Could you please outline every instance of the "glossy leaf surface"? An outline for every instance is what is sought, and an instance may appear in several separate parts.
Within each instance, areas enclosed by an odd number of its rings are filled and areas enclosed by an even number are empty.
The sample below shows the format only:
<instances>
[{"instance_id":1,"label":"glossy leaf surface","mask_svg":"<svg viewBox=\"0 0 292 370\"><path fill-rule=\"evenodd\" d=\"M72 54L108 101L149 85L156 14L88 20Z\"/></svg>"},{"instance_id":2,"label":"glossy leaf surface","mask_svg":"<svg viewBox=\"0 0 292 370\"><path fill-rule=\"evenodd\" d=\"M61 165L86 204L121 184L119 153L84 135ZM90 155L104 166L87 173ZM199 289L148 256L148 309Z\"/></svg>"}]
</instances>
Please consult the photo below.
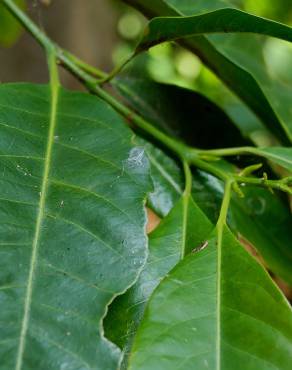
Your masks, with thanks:
<instances>
[{"instance_id":1,"label":"glossy leaf surface","mask_svg":"<svg viewBox=\"0 0 292 370\"><path fill-rule=\"evenodd\" d=\"M257 33L282 39L286 41L292 42L292 28L286 25L266 19L252 15L236 9L230 9L220 9L204 14L186 17L158 17L150 21L144 33L144 35L137 47L137 51L145 50L152 46L156 45L162 42L176 40L181 38L194 36L202 34L217 33Z\"/></svg>"},{"instance_id":2,"label":"glossy leaf surface","mask_svg":"<svg viewBox=\"0 0 292 370\"><path fill-rule=\"evenodd\" d=\"M209 37L201 36L185 39L181 43L190 50L197 54L206 65L232 90L241 98L279 140L288 145L292 143L291 113L287 107L287 101L288 97L285 85L274 84L268 72L263 67L262 62L260 70L265 72L258 74L258 66L260 62L257 55L253 53L238 53L238 45L242 45L242 37L235 35L224 35L216 37L216 41ZM212 11L224 7L221 1L209 2L202 1L198 2L163 0L150 1L140 0L123 0L140 10L146 15L150 17L165 16L183 16L200 14L210 10ZM262 47L262 43L260 40L257 45L259 51ZM282 90L282 99L278 99L277 96ZM233 45L227 42L229 40L234 40ZM273 99L276 99L277 103L275 104ZM274 93L276 88L277 94Z\"/></svg>"},{"instance_id":3,"label":"glossy leaf surface","mask_svg":"<svg viewBox=\"0 0 292 370\"><path fill-rule=\"evenodd\" d=\"M249 144L248 140L244 138L240 131L235 125L227 114L213 102L200 93L173 85L169 85L155 82L148 79L135 78L131 76L117 79L116 84L119 91L127 101L131 108L142 114L149 121L168 134L183 139L187 144L202 148L214 148L234 146L241 146Z\"/></svg>"},{"instance_id":4,"label":"glossy leaf surface","mask_svg":"<svg viewBox=\"0 0 292 370\"><path fill-rule=\"evenodd\" d=\"M260 187L247 186L242 188L246 197L240 198L237 194L233 195L230 207L230 216L228 220L231 228L239 236L243 237L252 244L263 257L269 268L275 273L291 285L292 281L291 265L292 261L291 241L292 235L292 228L291 213L286 203L279 197L268 190ZM152 169L151 171L154 184L154 192L150 194L149 206L161 216L165 216L178 200L183 189L183 177L180 168L175 161L163 152L149 144L145 144L145 150L150 159ZM223 194L223 182L203 171L193 170L192 195L196 203L215 225L218 218ZM159 163L158 168L154 163Z\"/></svg>"},{"instance_id":5,"label":"glossy leaf surface","mask_svg":"<svg viewBox=\"0 0 292 370\"><path fill-rule=\"evenodd\" d=\"M123 365L125 369L133 338L143 316L146 304L154 290L160 282L177 263L182 259L184 254L188 254L194 249L199 248L205 241L213 227L206 217L190 198L188 201L187 210L183 198L178 202L166 218L162 220L161 224L149 235L149 254L147 262L134 286L125 294L117 298L110 308L105 324L106 333L113 342L118 344L124 350L124 358ZM187 212L186 216L183 215Z\"/></svg>"},{"instance_id":6,"label":"glossy leaf surface","mask_svg":"<svg viewBox=\"0 0 292 370\"><path fill-rule=\"evenodd\" d=\"M224 369L255 370L290 369L291 361L292 313L288 303L272 282L264 270L238 243L229 230L225 228L221 239L210 236L208 247L202 251L191 255L178 264L158 287L151 298L136 336L129 362L131 370L166 370Z\"/></svg>"},{"instance_id":7,"label":"glossy leaf surface","mask_svg":"<svg viewBox=\"0 0 292 370\"><path fill-rule=\"evenodd\" d=\"M152 209L161 217L165 217L179 200L183 193L184 183L184 179L183 172L177 161L167 155L161 150L145 140L139 138L138 142L144 148L150 163L151 169L151 175L153 183L153 191L148 196L147 202L151 209Z\"/></svg>"},{"instance_id":8,"label":"glossy leaf surface","mask_svg":"<svg viewBox=\"0 0 292 370\"><path fill-rule=\"evenodd\" d=\"M117 369L120 351L103 337L102 319L111 300L134 282L146 258L145 212L143 207L146 194L151 188L148 170L148 161L142 148L131 145L132 134L123 121L106 103L90 95L42 86L21 84L17 85L0 85L0 157L1 171L0 190L1 242L0 297L1 345L0 349L1 369L18 369Z\"/></svg>"},{"instance_id":9,"label":"glossy leaf surface","mask_svg":"<svg viewBox=\"0 0 292 370\"><path fill-rule=\"evenodd\" d=\"M257 149L258 152L269 160L273 162L286 169L292 173L292 148L276 147L271 147L267 148L261 148Z\"/></svg>"},{"instance_id":10,"label":"glossy leaf surface","mask_svg":"<svg viewBox=\"0 0 292 370\"><path fill-rule=\"evenodd\" d=\"M276 194L272 194L269 190L258 187L246 186L241 189L246 197L241 198L236 194L233 195L230 207L230 216L228 220L231 228L237 235L244 238L256 248L259 253L264 259L270 270L287 282L290 285L292 285L292 275L291 271L292 259L291 239L292 237L292 225L291 212L287 204L280 198ZM204 212L214 224L217 221L219 214L223 192L223 186L222 182L213 176L203 171L193 171L192 195L196 203ZM155 205L164 204L163 200L166 199L166 195L172 188L172 184L161 177L153 175L157 198L150 204L156 210ZM176 177L181 170L170 159L173 177L177 170ZM167 171L167 167L164 167L164 171Z\"/></svg>"},{"instance_id":11,"label":"glossy leaf surface","mask_svg":"<svg viewBox=\"0 0 292 370\"><path fill-rule=\"evenodd\" d=\"M270 270L284 280L292 287L292 273L291 269L292 261L292 224L291 211L287 205L268 190L256 187L249 186L241 189L246 197L240 198L234 194L231 204L231 209L230 220L233 229L253 245L264 259Z\"/></svg>"}]
</instances>

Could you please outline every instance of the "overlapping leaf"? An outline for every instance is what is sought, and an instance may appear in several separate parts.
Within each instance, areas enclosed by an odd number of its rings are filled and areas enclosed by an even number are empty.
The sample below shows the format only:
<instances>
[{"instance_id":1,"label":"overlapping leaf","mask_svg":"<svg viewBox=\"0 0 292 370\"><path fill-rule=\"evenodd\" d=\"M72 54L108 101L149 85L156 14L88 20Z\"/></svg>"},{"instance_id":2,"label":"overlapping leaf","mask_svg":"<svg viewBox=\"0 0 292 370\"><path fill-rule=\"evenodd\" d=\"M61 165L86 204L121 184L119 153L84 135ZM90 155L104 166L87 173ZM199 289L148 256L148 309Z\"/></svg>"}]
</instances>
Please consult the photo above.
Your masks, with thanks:
<instances>
[{"instance_id":1,"label":"overlapping leaf","mask_svg":"<svg viewBox=\"0 0 292 370\"><path fill-rule=\"evenodd\" d=\"M248 145L250 143L241 133L226 113L214 103L200 93L173 85L169 85L155 82L148 79L136 78L132 76L126 76L115 81L115 85L131 107L144 116L147 120L155 125L168 134L183 139L187 144L198 147L205 148L213 148Z\"/></svg>"},{"instance_id":2,"label":"overlapping leaf","mask_svg":"<svg viewBox=\"0 0 292 370\"><path fill-rule=\"evenodd\" d=\"M105 322L106 333L113 342L118 344L125 351L123 365L125 369L126 367L128 356L131 350L131 346L133 338L143 316L146 304L154 290L160 282L177 263L187 254L192 250L199 248L205 241L213 227L201 210L197 207L191 198L187 199L181 198L168 215L154 231L149 235L149 255L147 263L134 286L125 294L115 300L110 310ZM187 209L185 201L188 201Z\"/></svg>"},{"instance_id":3,"label":"overlapping leaf","mask_svg":"<svg viewBox=\"0 0 292 370\"><path fill-rule=\"evenodd\" d=\"M277 198L274 194L265 189L248 186L241 189L246 197L240 198L234 194L231 204L231 218L232 228L242 237L246 239L256 248L267 264L270 270L287 282L292 287L292 275L291 271L292 255L292 244L291 246L292 231L291 212L288 206Z\"/></svg>"},{"instance_id":4,"label":"overlapping leaf","mask_svg":"<svg viewBox=\"0 0 292 370\"><path fill-rule=\"evenodd\" d=\"M148 205L161 217L165 217L179 200L183 193L184 181L183 171L181 171L178 163L174 159L167 156L159 149L147 141L139 139L139 143L144 147L151 166L151 173L154 189L148 196Z\"/></svg>"},{"instance_id":5,"label":"overlapping leaf","mask_svg":"<svg viewBox=\"0 0 292 370\"><path fill-rule=\"evenodd\" d=\"M264 157L284 168L291 172L292 174L292 148L274 147L271 147L267 148L261 148L257 149L257 152Z\"/></svg>"},{"instance_id":6,"label":"overlapping leaf","mask_svg":"<svg viewBox=\"0 0 292 370\"><path fill-rule=\"evenodd\" d=\"M269 190L258 187L247 186L241 189L246 197L241 198L236 194L233 195L230 209L230 216L228 220L233 231L248 240L258 251L263 257L268 266L273 272L281 277L290 284L292 283L291 265L292 261L291 238L291 214L288 206L275 194L271 194ZM180 169L174 161L163 153L154 148L148 144L145 148L147 153L150 153L150 156L155 158L158 151L159 164L163 174L158 170L151 173L155 184L153 197L151 200L150 206L160 215L164 215L164 211L169 210L174 203L179 198L179 194L174 187L181 187L182 183L180 179ZM193 186L192 195L196 203L215 224L219 214L223 191L223 186L222 182L213 176L202 171L193 171ZM167 194L172 194L171 199ZM166 159L161 160L162 157L166 157Z\"/></svg>"},{"instance_id":7,"label":"overlapping leaf","mask_svg":"<svg viewBox=\"0 0 292 370\"><path fill-rule=\"evenodd\" d=\"M264 270L238 243L229 230L225 226L222 235L218 229L218 238L211 235L207 249L190 255L177 265L159 286L151 298L135 339L129 361L129 369L134 370L172 370L218 369L231 370L235 368L241 370L253 370L290 369L291 360L292 318L291 310L288 303L272 282Z\"/></svg>"},{"instance_id":8,"label":"overlapping leaf","mask_svg":"<svg viewBox=\"0 0 292 370\"><path fill-rule=\"evenodd\" d=\"M241 199L235 194L231 203L231 217L229 221L233 231L240 234L254 246L264 258L270 269L290 284L292 284L291 266L292 261L291 246L291 215L288 207L276 194L272 194L266 189L247 186L243 189L245 197ZM176 87L138 81L134 79L122 80L123 86L119 86L119 90L128 101L132 108L137 110L145 117L165 131L172 134L178 134L190 142L194 143L196 138L182 133L187 132L190 120L195 122L194 128L195 132L199 128L198 135L202 133L205 122L210 123L210 119L217 123L212 114L213 109L199 110L199 116L196 115L196 106L192 106L191 102L195 98L191 91ZM144 146L151 162L154 189L149 198L149 206L162 217L166 215L178 200L182 193L183 185L183 177L181 169L175 160L150 144L144 142ZM211 221L215 223L218 217L223 193L223 187L222 182L213 176L204 172L193 170L193 188L192 192L195 202L204 211ZM263 149L253 148L250 153L259 155L271 160L289 170L290 166L289 162L290 148L271 147ZM218 129L217 137L210 136L206 130L206 136L201 136L202 140L210 138L211 145L216 146L218 136L221 143L228 144L228 133L222 138ZM217 114L219 124L227 129L228 122L225 115L221 115L219 110ZM234 137L239 142L244 140L239 134ZM181 105L188 108L181 113ZM171 106L171 115L168 114L168 106ZM151 91L151 94L145 95L145 91ZM136 97L143 96L143 102ZM182 91L184 98L180 99ZM178 99L174 98L178 92ZM180 104L175 104L180 101L184 102ZM276 158L271 158L273 153Z\"/></svg>"},{"instance_id":9,"label":"overlapping leaf","mask_svg":"<svg viewBox=\"0 0 292 370\"><path fill-rule=\"evenodd\" d=\"M144 33L144 35L137 47L137 52L146 50L150 47L158 44L162 42L176 40L181 38L194 36L202 34L217 33L257 33L282 39L286 41L292 42L292 28L286 25L266 19L252 15L236 9L228 8L224 9L220 9L204 14L185 17L157 17L150 21Z\"/></svg>"},{"instance_id":10,"label":"overlapping leaf","mask_svg":"<svg viewBox=\"0 0 292 370\"><path fill-rule=\"evenodd\" d=\"M0 86L0 162L1 168L0 191L1 241L0 298L1 344L0 348L1 368L14 369L116 369L120 354L119 350L104 338L101 322L110 301L134 282L146 258L145 213L143 207L145 195L151 188L148 171L148 162L142 148L131 145L131 132L120 117L105 103L89 95L56 89L52 91L45 86L11 84Z\"/></svg>"},{"instance_id":11,"label":"overlapping leaf","mask_svg":"<svg viewBox=\"0 0 292 370\"><path fill-rule=\"evenodd\" d=\"M109 304L117 295L129 290L113 304L107 327L111 339L129 352L123 366L130 369L192 369L203 368L255 370L289 369L291 360L292 324L291 309L266 272L241 246L220 218L214 233L209 234L213 226L192 200L189 187L156 231L151 234L150 254L146 264L146 245L144 200L151 186L148 161L144 151L151 152L154 184L162 189L151 200L154 207L172 185L179 184L169 198L169 205L163 198L159 207L164 214L181 192L181 170L172 160L158 161L157 154L165 155L149 145L135 146L131 132L120 118L107 104L88 95L68 92L59 88L52 78L51 87L28 85L0 85L0 170L2 174L0 186L1 243L0 252L3 256L0 277L1 367L9 369L117 369L121 358L120 350L104 337L102 322ZM243 78L249 75L242 66L229 60L229 46L222 45L221 55L206 38L200 37L185 42L242 97L280 139L287 143L291 135L284 121L279 120L262 91L252 78L245 82ZM276 271L287 279L291 277L284 259L291 259L290 249L281 244L277 250L272 239L267 254ZM156 2L137 0L151 11L180 15L188 1L169 0ZM261 149L262 155L291 170L290 150ZM243 26L274 35L279 26L267 32L262 27L264 20L247 16L258 23ZM266 213L265 199L255 205L246 197L247 203L257 216ZM253 236L262 249L264 242L251 225L245 222L244 234ZM221 114L220 110L201 96L194 94L200 106L202 102ZM279 199L274 197L273 209L284 218L285 212L278 205ZM220 11L220 15L236 14L245 19L247 15L229 9ZM173 169L177 183L164 167L164 162ZM211 186L221 197L221 182L216 189L214 180ZM238 226L231 220L231 224L238 232L242 220L238 217ZM252 81L253 92L249 97L247 88ZM163 114L157 118L164 125L167 120ZM223 114L222 121L229 126L229 118ZM288 235L285 225L283 232L281 243ZM240 29L227 22L228 30ZM190 92L182 91L182 97L190 96ZM211 17L215 14L206 14L204 19ZM176 133L183 138L187 133ZM152 293L147 309L145 305ZM142 114L147 115L148 106Z\"/></svg>"},{"instance_id":12,"label":"overlapping leaf","mask_svg":"<svg viewBox=\"0 0 292 370\"><path fill-rule=\"evenodd\" d=\"M287 106L287 94L285 93L286 98L280 99L277 98L278 92L287 90L284 85L274 84L267 73L261 74L258 73L258 66L259 62L256 54L240 52L240 50L246 50L245 47L238 50L238 45L242 45L242 38L239 36L224 36L216 37L216 43L211 37L198 36L183 40L182 44L198 55L207 66L230 88L247 104L277 138L286 144L291 144L292 140L291 118L291 114ZM140 10L149 17L166 16L178 16L189 15L191 16L222 8L222 2L217 1L213 2L192 2L165 0L150 1L140 0L123 0ZM257 47L260 51L262 47L262 42L257 42ZM234 41L233 45L226 43L231 37ZM264 71L263 65L261 63L261 71Z\"/></svg>"}]
</instances>

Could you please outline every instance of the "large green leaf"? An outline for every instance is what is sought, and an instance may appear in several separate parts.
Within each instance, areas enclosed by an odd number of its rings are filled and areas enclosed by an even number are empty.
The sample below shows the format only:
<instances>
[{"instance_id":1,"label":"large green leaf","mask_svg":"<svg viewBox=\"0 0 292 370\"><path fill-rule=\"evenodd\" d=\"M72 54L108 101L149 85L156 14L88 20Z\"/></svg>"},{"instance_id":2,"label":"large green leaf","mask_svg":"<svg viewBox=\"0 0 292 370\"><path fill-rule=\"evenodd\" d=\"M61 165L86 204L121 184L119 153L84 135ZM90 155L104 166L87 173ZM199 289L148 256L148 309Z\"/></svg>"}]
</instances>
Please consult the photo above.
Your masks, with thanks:
<instances>
[{"instance_id":1,"label":"large green leaf","mask_svg":"<svg viewBox=\"0 0 292 370\"><path fill-rule=\"evenodd\" d=\"M1 263L0 275L1 369L8 369L117 369L120 351L103 337L102 320L110 301L134 282L146 259L146 247L144 199L150 188L147 159L142 148L131 145L132 134L123 121L106 103L90 95L37 85L0 85L0 160L1 170L0 189L1 241L0 245Z\"/></svg>"},{"instance_id":2,"label":"large green leaf","mask_svg":"<svg viewBox=\"0 0 292 370\"><path fill-rule=\"evenodd\" d=\"M204 14L185 17L157 17L150 21L144 33L144 35L137 47L137 52L145 50L162 42L175 40L186 37L194 36L202 34L217 33L256 33L270 36L282 39L286 41L292 42L292 28L286 25L277 22L252 15L236 9L227 8L225 9L220 9Z\"/></svg>"},{"instance_id":3,"label":"large green leaf","mask_svg":"<svg viewBox=\"0 0 292 370\"><path fill-rule=\"evenodd\" d=\"M292 314L288 303L272 282L261 266L241 247L228 229L224 228L223 235L218 231L218 237L210 237L208 247L202 251L186 257L160 284L152 296L134 341L129 361L131 370L178 370L215 369L234 370L270 370L274 369L289 370L291 366Z\"/></svg>"},{"instance_id":4,"label":"large green leaf","mask_svg":"<svg viewBox=\"0 0 292 370\"><path fill-rule=\"evenodd\" d=\"M264 48L265 44L263 39L255 35L251 35L247 38L243 35L230 35L226 37L223 35L215 35L209 37L212 43L216 45L218 51L227 58L246 69L254 77L261 88L276 114L278 116L282 126L286 132L291 142L292 122L292 117L290 107L290 99L292 92L292 85L276 79L272 72L271 67L266 67L266 63L263 56ZM280 42L281 41L275 40L274 47L276 51ZM267 117L264 122L268 126ZM241 44L241 48L237 47ZM271 126L270 129L273 131Z\"/></svg>"},{"instance_id":5,"label":"large green leaf","mask_svg":"<svg viewBox=\"0 0 292 370\"><path fill-rule=\"evenodd\" d=\"M19 37L21 33L22 29L22 28L19 23L0 2L0 45L7 47L11 46ZM22 8L25 8L25 0L14 0L16 4Z\"/></svg>"},{"instance_id":6,"label":"large green leaf","mask_svg":"<svg viewBox=\"0 0 292 370\"><path fill-rule=\"evenodd\" d=\"M272 88L273 82L266 72L264 79L259 75L257 66L259 63L256 53L245 53L246 47L242 48L237 46L242 44L242 38L236 35L232 38L235 40L233 47L226 48L226 42L232 35L216 37L216 43L209 37L199 36L185 39L181 43L200 57L205 64L231 89L246 103L263 122L276 137L286 144L290 144L292 141L291 113L287 104L286 99L278 99L274 104L275 95ZM149 17L164 16L176 16L200 14L207 11L225 7L221 1L196 1L192 2L186 1L160 0L151 1L139 0L123 0L140 10ZM262 41L260 40L257 45L258 49L262 49ZM263 65L261 65L261 70L264 70ZM227 1L225 5L230 6Z\"/></svg>"},{"instance_id":7,"label":"large green leaf","mask_svg":"<svg viewBox=\"0 0 292 370\"><path fill-rule=\"evenodd\" d=\"M154 231L149 235L149 254L147 263L134 286L125 294L115 300L109 311L105 321L105 331L107 336L115 343L122 347L125 354L123 365L126 366L127 360L127 355L130 351L132 339L143 316L145 307L151 295L158 284L181 259L192 250L199 247L203 244L210 233L213 227L201 210L197 207L191 198L187 200L188 204L186 209L185 199L181 198L168 215Z\"/></svg>"},{"instance_id":8,"label":"large green leaf","mask_svg":"<svg viewBox=\"0 0 292 370\"><path fill-rule=\"evenodd\" d=\"M227 114L214 103L200 93L173 85L169 85L155 82L148 79L134 78L131 72L131 76L120 78L114 82L119 91L127 101L131 108L143 115L146 119L170 135L178 137L184 140L187 144L202 148L215 148L248 145L249 141L245 139L239 130L234 124Z\"/></svg>"}]
</instances>

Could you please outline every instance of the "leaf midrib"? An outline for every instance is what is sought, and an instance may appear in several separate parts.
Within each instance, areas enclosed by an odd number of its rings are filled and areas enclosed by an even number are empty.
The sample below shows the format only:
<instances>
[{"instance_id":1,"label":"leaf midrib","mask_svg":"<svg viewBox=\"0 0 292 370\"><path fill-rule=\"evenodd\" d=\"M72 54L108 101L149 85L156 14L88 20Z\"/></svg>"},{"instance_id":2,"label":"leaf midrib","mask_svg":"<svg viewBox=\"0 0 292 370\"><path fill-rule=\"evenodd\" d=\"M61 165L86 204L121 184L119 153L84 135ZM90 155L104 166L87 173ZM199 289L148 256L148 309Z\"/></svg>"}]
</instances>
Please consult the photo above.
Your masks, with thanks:
<instances>
[{"instance_id":1,"label":"leaf midrib","mask_svg":"<svg viewBox=\"0 0 292 370\"><path fill-rule=\"evenodd\" d=\"M222 252L222 243L223 239L224 225L220 225L218 226L217 227L217 270L216 293L216 303L217 322L216 329L216 370L220 370L221 368L221 274Z\"/></svg>"},{"instance_id":2,"label":"leaf midrib","mask_svg":"<svg viewBox=\"0 0 292 370\"><path fill-rule=\"evenodd\" d=\"M24 310L17 353L15 370L21 370L22 366L26 337L30 315L30 311L35 271L37 260L37 254L39 245L39 241L41 233L41 228L44 216L47 189L48 187L48 180L50 171L51 163L52 150L54 139L54 134L56 126L57 116L57 109L59 94L59 84L52 80L50 87L51 89L51 100L50 119L48 140L47 145L44 166L43 179L41 188L41 192L34 236L32 244L32 249L29 273L27 283L27 288L24 301Z\"/></svg>"}]
</instances>

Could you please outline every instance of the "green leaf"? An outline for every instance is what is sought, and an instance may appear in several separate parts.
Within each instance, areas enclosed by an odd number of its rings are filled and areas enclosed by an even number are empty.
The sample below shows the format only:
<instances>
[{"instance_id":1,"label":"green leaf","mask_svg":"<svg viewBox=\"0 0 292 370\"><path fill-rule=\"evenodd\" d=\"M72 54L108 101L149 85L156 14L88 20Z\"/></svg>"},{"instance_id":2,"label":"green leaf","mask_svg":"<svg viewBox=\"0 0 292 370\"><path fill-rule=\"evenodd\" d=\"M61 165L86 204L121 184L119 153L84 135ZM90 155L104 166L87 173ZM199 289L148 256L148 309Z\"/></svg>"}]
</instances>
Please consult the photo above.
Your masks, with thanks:
<instances>
[{"instance_id":1,"label":"green leaf","mask_svg":"<svg viewBox=\"0 0 292 370\"><path fill-rule=\"evenodd\" d=\"M265 189L248 186L241 189L246 197L240 198L234 194L231 204L231 217L230 221L234 230L238 232L254 246L264 259L270 270L287 282L292 287L292 273L291 269L292 261L292 241L291 212L288 206L279 200L276 196Z\"/></svg>"},{"instance_id":2,"label":"green leaf","mask_svg":"<svg viewBox=\"0 0 292 370\"><path fill-rule=\"evenodd\" d=\"M239 130L225 112L214 103L200 93L173 85L169 85L155 82L148 79L135 78L131 76L120 78L115 82L115 85L131 107L142 115L150 122L168 134L183 139L188 145L204 148L213 148L248 145L249 141L245 139Z\"/></svg>"},{"instance_id":3,"label":"green leaf","mask_svg":"<svg viewBox=\"0 0 292 370\"><path fill-rule=\"evenodd\" d=\"M160 284L152 296L146 310L144 317L136 335L129 361L129 370L170 370L174 369L191 370L209 368L209 369L268 370L274 369L289 370L291 366L292 314L288 303L272 282L264 270L238 243L226 227L216 247L217 237L211 237L207 248L200 252L190 255L180 262Z\"/></svg>"},{"instance_id":4,"label":"green leaf","mask_svg":"<svg viewBox=\"0 0 292 370\"><path fill-rule=\"evenodd\" d=\"M230 2L223 2L220 0L200 0L192 1L192 3L188 0L126 0L122 0L130 5L137 7L140 11L145 12L147 16L152 17L156 14L173 13L169 15L175 15L178 9L185 14L189 14L191 8L193 14L198 14L216 10L219 8L226 8L231 6Z\"/></svg>"},{"instance_id":5,"label":"green leaf","mask_svg":"<svg viewBox=\"0 0 292 370\"><path fill-rule=\"evenodd\" d=\"M175 9L175 8L179 8L181 12L188 14L190 13L190 9L193 14L202 14L207 12L211 12L216 10L219 8L227 8L233 5L233 3L239 4L238 0L231 1L214 0L198 0L190 2L189 0L166 0L168 1L164 1L171 7Z\"/></svg>"},{"instance_id":6,"label":"green leaf","mask_svg":"<svg viewBox=\"0 0 292 370\"><path fill-rule=\"evenodd\" d=\"M213 226L202 212L196 205L191 198L187 199L187 210L185 201L182 197L167 216L155 230L149 235L149 256L147 262L135 285L123 295L117 298L111 306L105 321L105 330L106 334L111 340L122 348L125 354L123 365L126 366L127 360L127 354L130 350L133 337L142 318L147 303L155 288L168 273L182 258L186 254L190 253L190 251L203 245L206 239L212 230ZM185 212L187 217L184 216Z\"/></svg>"},{"instance_id":7,"label":"green leaf","mask_svg":"<svg viewBox=\"0 0 292 370\"><path fill-rule=\"evenodd\" d=\"M7 47L12 46L17 40L21 34L22 30L22 28L19 23L9 12L4 5L0 3L0 45ZM14 0L14 1L17 5L23 9L25 8L26 4L25 5L25 0Z\"/></svg>"},{"instance_id":8,"label":"green leaf","mask_svg":"<svg viewBox=\"0 0 292 370\"><path fill-rule=\"evenodd\" d=\"M273 194L267 189L250 185L241 188L244 195L243 199L234 193L231 200L228 221L231 228L238 237L243 238L253 246L263 258L269 269L275 274L280 277L292 286L292 275L291 271L292 257L292 249L291 241L292 237L291 218L291 212L287 203L275 194ZM194 175L192 195L195 201L214 223L218 219L223 192L224 188L222 182L211 175L201 171L196 171Z\"/></svg>"},{"instance_id":9,"label":"green leaf","mask_svg":"<svg viewBox=\"0 0 292 370\"><path fill-rule=\"evenodd\" d=\"M263 39L254 35L250 35L248 39L243 35L230 35L226 37L223 35L215 35L209 37L212 43L216 45L218 51L234 63L243 67L253 76L262 90L266 98L271 105L280 122L281 125L290 139L290 144L291 146L292 128L292 117L290 107L290 97L292 93L291 85L276 79L274 77L271 69L265 67L266 63L263 56L265 43ZM263 122L277 137L275 130L270 125L268 117L267 116ZM275 45L281 41L275 40ZM241 44L241 48L237 47ZM245 49L245 53L241 51Z\"/></svg>"},{"instance_id":10,"label":"green leaf","mask_svg":"<svg viewBox=\"0 0 292 370\"><path fill-rule=\"evenodd\" d=\"M143 148L131 145L132 133L121 118L104 102L90 95L42 86L23 84L0 85L0 163L1 169L0 192L1 239L0 248L1 260L0 277L1 365L8 369L60 369L116 369L121 352L103 337L102 321L108 305L116 295L126 290L136 279L146 259L145 211L143 206L146 194L150 189L149 166Z\"/></svg>"},{"instance_id":11,"label":"green leaf","mask_svg":"<svg viewBox=\"0 0 292 370\"><path fill-rule=\"evenodd\" d=\"M292 28L286 25L270 20L252 15L236 9L228 8L224 9L220 9L204 14L185 17L159 17L155 18L149 22L142 38L137 47L137 52L143 51L162 42L175 40L187 37L195 36L203 34L216 33L257 33L282 39L286 41L292 42Z\"/></svg>"},{"instance_id":12,"label":"green leaf","mask_svg":"<svg viewBox=\"0 0 292 370\"><path fill-rule=\"evenodd\" d=\"M291 172L292 172L292 148L274 147L270 147L268 148L258 148L257 151L258 153L266 158L271 161L277 164Z\"/></svg>"},{"instance_id":13,"label":"green leaf","mask_svg":"<svg viewBox=\"0 0 292 370\"><path fill-rule=\"evenodd\" d=\"M211 37L198 36L191 38L184 39L180 43L199 56L204 63L236 94L242 99L276 137L285 144L289 145L292 141L291 113L287 104L287 96L274 102L275 94L273 93L273 81L267 72L263 76L258 74L258 56L253 53L249 53L241 52L247 48L238 48L238 45L242 45L242 39L239 35L217 36L215 43ZM150 17L165 16L179 16L199 14L209 10L214 10L223 7L221 1L211 2L205 3L205 1L196 2L164 0L147 1L143 0L123 0L140 10L146 15ZM231 38L235 41L232 47L227 48L225 42ZM257 49L262 50L262 40L257 41ZM260 71L265 71L262 63Z\"/></svg>"},{"instance_id":14,"label":"green leaf","mask_svg":"<svg viewBox=\"0 0 292 370\"><path fill-rule=\"evenodd\" d=\"M136 138L135 142L139 143L145 150L151 166L151 173L154 189L148 196L147 204L160 216L165 217L178 201L183 193L184 181L183 171L181 171L178 163L172 158L166 155L161 150L145 140Z\"/></svg>"}]
</instances>

